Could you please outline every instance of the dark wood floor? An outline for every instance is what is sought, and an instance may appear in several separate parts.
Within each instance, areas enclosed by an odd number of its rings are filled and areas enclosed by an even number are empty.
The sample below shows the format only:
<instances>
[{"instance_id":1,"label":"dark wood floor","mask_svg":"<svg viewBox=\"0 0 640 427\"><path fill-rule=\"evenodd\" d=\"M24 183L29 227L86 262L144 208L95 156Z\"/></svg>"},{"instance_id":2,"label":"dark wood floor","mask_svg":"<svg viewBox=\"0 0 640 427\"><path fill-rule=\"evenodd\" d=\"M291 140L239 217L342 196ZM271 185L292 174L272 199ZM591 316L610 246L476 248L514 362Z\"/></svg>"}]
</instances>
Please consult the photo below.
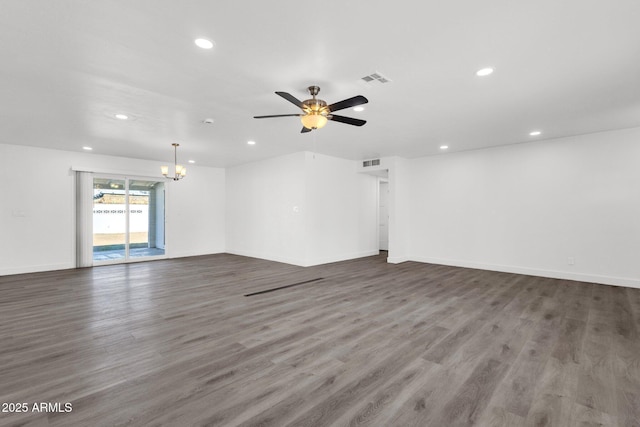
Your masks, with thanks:
<instances>
[{"instance_id":1,"label":"dark wood floor","mask_svg":"<svg viewBox=\"0 0 640 427\"><path fill-rule=\"evenodd\" d=\"M107 425L378 426L639 426L640 418L640 290L417 263L385 264L383 256L306 268L224 254L218 255L66 271L0 277L0 403L29 403L28 414L0 413L0 425L100 426ZM34 402L71 403L72 412L31 413ZM306 281L300 285L252 296L243 295Z\"/></svg>"}]
</instances>

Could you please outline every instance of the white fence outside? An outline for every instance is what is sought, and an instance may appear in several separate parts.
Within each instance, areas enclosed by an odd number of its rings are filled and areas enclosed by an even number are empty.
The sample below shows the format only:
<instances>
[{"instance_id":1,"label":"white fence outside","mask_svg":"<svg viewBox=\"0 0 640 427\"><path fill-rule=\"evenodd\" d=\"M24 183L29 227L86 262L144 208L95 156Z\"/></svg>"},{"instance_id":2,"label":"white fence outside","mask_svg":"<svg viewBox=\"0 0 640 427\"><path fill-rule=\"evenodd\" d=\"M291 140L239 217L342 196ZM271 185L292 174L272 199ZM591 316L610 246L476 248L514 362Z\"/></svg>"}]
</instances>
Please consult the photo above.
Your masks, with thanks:
<instances>
[{"instance_id":1,"label":"white fence outside","mask_svg":"<svg viewBox=\"0 0 640 427\"><path fill-rule=\"evenodd\" d=\"M126 207L124 204L104 204L102 205L95 205L93 209L93 233L98 234L118 234L125 233L126 229L125 217ZM130 213L130 232L147 232L149 225L149 205L129 205Z\"/></svg>"}]
</instances>

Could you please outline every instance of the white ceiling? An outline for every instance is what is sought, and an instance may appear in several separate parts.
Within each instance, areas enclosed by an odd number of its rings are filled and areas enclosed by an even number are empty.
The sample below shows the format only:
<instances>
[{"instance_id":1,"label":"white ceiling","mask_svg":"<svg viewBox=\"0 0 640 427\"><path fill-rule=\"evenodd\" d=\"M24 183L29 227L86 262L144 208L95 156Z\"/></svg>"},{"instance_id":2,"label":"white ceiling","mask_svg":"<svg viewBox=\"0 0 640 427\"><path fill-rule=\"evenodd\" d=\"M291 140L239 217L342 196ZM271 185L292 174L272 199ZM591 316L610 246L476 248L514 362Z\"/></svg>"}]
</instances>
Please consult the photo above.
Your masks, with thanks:
<instances>
[{"instance_id":1,"label":"white ceiling","mask_svg":"<svg viewBox=\"0 0 640 427\"><path fill-rule=\"evenodd\" d=\"M640 2L636 0L495 0L409 1L347 0L310 3L298 1L164 0L1 0L0 11L0 142L79 151L87 144L95 153L165 161L173 159L171 142L180 142L179 160L194 159L201 165L228 166L303 150L356 159L395 155L410 157L439 154L442 143L456 151L640 126ZM321 130L301 135L298 117L255 120L254 115L297 113L299 109L273 93L282 90L306 100L306 87L313 84L321 86L320 98L332 103L359 94L370 99L363 113L344 109L339 114L368 120L362 128L331 122ZM365 84L359 78L377 71L394 80L387 84ZM216 44L213 50L202 50L192 43L196 37L210 38ZM478 78L474 72L485 66L496 67L493 76ZM134 120L121 121L114 118L115 113L129 114ZM529 137L530 130L543 130L540 137ZM214 118L214 125L202 124L204 118Z\"/></svg>"}]
</instances>

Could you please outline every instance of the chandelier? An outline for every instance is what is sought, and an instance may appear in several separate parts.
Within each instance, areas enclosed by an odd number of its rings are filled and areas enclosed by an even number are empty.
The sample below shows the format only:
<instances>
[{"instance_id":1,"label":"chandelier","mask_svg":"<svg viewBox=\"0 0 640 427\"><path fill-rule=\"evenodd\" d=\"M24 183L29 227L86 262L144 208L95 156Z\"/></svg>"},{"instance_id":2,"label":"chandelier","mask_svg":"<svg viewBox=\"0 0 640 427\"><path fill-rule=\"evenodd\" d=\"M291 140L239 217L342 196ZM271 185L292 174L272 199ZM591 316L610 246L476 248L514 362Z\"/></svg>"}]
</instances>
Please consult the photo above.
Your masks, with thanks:
<instances>
[{"instance_id":1,"label":"chandelier","mask_svg":"<svg viewBox=\"0 0 640 427\"><path fill-rule=\"evenodd\" d=\"M177 164L177 147L180 145L177 143L173 143L172 145L174 148L174 163L175 171L173 175L169 175L169 166L161 166L161 172L164 177L168 179L173 179L171 180L178 181L186 176L186 169L184 166Z\"/></svg>"}]
</instances>

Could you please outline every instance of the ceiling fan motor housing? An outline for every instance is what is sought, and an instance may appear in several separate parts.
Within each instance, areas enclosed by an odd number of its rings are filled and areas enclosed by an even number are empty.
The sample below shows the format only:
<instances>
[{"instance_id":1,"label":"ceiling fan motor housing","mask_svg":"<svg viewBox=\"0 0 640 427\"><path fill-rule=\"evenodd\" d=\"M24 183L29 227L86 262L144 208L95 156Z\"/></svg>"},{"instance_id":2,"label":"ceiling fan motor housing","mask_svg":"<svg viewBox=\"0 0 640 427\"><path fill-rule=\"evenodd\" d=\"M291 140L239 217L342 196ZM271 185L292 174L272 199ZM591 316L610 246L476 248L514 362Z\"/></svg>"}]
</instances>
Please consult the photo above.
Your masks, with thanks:
<instances>
[{"instance_id":1,"label":"ceiling fan motor housing","mask_svg":"<svg viewBox=\"0 0 640 427\"><path fill-rule=\"evenodd\" d=\"M305 111L309 114L321 114L325 115L328 114L327 103L323 100L314 98L307 100L303 101Z\"/></svg>"},{"instance_id":2,"label":"ceiling fan motor housing","mask_svg":"<svg viewBox=\"0 0 640 427\"><path fill-rule=\"evenodd\" d=\"M312 99L306 100L302 102L306 114L321 114L325 116L330 112L327 108L327 104L324 100L316 99L316 95L319 93L320 89L318 86L308 86L309 93L312 95Z\"/></svg>"}]
</instances>

